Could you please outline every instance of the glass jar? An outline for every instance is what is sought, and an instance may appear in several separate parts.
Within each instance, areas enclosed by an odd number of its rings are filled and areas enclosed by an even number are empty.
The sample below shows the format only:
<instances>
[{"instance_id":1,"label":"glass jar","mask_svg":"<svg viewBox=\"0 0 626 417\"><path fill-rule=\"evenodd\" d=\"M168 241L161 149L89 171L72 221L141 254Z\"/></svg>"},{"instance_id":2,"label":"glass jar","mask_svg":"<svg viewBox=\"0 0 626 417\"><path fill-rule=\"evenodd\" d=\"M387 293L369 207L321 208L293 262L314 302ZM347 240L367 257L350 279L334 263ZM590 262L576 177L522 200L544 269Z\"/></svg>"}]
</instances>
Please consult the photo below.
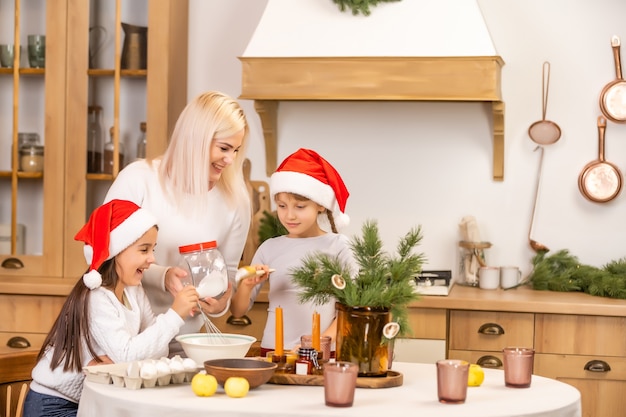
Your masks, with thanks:
<instances>
[{"instance_id":1,"label":"glass jar","mask_svg":"<svg viewBox=\"0 0 626 417\"><path fill-rule=\"evenodd\" d=\"M300 347L298 350L298 358L295 364L295 373L299 375L310 375L315 373L319 366L317 359L317 351L313 348L306 348Z\"/></svg>"},{"instance_id":2,"label":"glass jar","mask_svg":"<svg viewBox=\"0 0 626 417\"><path fill-rule=\"evenodd\" d=\"M17 171L23 171L21 167L21 161L20 163L21 155L20 150L24 148L31 146L40 146L39 136L37 133L29 132L23 133L25 132L18 132L17 151ZM11 149L12 155L13 153L14 147L12 144Z\"/></svg>"},{"instance_id":3,"label":"glass jar","mask_svg":"<svg viewBox=\"0 0 626 417\"><path fill-rule=\"evenodd\" d=\"M491 248L491 243L487 242L477 242L461 241L458 243L459 249L459 276L457 280L457 283L470 286L478 286L478 271L481 266L486 266L486 262L485 249Z\"/></svg>"},{"instance_id":4,"label":"glass jar","mask_svg":"<svg viewBox=\"0 0 626 417\"><path fill-rule=\"evenodd\" d=\"M102 112L102 107L98 106L89 106L88 108L87 155L87 173L103 173L103 135Z\"/></svg>"},{"instance_id":5,"label":"glass jar","mask_svg":"<svg viewBox=\"0 0 626 417\"><path fill-rule=\"evenodd\" d=\"M20 171L27 172L43 172L44 166L44 146L39 145L26 144L28 145L22 145L19 150L19 167Z\"/></svg>"},{"instance_id":6,"label":"glass jar","mask_svg":"<svg viewBox=\"0 0 626 417\"><path fill-rule=\"evenodd\" d=\"M114 157L115 153L114 138L114 127L111 127L109 133L110 133L110 137L109 141L105 144L104 149L104 173L109 174L113 174ZM119 160L118 169L120 170L124 167L124 149L123 144L119 140L118 147L118 162Z\"/></svg>"},{"instance_id":7,"label":"glass jar","mask_svg":"<svg viewBox=\"0 0 626 417\"><path fill-rule=\"evenodd\" d=\"M140 129L141 133L138 140L137 145L137 153L136 158L139 159L145 159L146 157L146 144L147 146L146 137L146 122L141 122L140 125Z\"/></svg>"},{"instance_id":8,"label":"glass jar","mask_svg":"<svg viewBox=\"0 0 626 417\"><path fill-rule=\"evenodd\" d=\"M181 256L181 261L178 266L187 271L189 280L182 284L191 284L195 286L201 298L211 297L218 298L224 294L228 287L228 279L226 263L223 256L218 249L216 241L211 241L207 242L199 243L179 247L179 252Z\"/></svg>"}]
</instances>

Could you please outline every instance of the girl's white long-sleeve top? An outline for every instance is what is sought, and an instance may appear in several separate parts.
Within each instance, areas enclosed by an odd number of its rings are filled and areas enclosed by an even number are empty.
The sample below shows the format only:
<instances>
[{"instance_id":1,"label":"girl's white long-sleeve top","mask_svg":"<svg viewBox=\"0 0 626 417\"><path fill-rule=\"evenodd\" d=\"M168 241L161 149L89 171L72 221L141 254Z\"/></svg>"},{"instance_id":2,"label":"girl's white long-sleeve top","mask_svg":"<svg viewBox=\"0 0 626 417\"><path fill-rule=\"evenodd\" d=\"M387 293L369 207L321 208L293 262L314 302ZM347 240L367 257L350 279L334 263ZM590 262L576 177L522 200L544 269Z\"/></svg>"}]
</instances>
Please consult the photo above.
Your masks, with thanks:
<instances>
[{"instance_id":1,"label":"girl's white long-sleeve top","mask_svg":"<svg viewBox=\"0 0 626 417\"><path fill-rule=\"evenodd\" d=\"M148 359L158 359L168 354L168 343L178 332L183 323L182 318L171 309L155 317L142 286L128 287L124 290L129 307L121 303L112 291L101 287L89 292L89 310L90 320L89 331L94 349L98 356L107 355L114 363L120 363ZM53 370L49 369L54 348L51 347L33 369L31 387L35 392L62 397L75 402L79 401L84 379L82 371L76 372L72 371L64 372L62 364ZM82 346L82 365L86 366L93 358L83 341Z\"/></svg>"}]
</instances>

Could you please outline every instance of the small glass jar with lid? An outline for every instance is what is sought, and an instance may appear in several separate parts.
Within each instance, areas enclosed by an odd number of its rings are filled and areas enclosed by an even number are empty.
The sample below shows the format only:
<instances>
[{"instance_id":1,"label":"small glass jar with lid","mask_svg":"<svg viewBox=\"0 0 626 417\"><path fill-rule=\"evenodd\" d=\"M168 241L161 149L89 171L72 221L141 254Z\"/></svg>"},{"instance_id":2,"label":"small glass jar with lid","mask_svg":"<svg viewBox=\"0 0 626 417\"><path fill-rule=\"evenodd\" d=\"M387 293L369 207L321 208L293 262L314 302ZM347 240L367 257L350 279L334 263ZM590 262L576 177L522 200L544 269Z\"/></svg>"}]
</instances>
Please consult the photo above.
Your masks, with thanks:
<instances>
[{"instance_id":1,"label":"small glass jar with lid","mask_svg":"<svg viewBox=\"0 0 626 417\"><path fill-rule=\"evenodd\" d=\"M36 133L18 133L19 170L23 172L43 172L44 166L44 148L39 141L39 135Z\"/></svg>"},{"instance_id":2,"label":"small glass jar with lid","mask_svg":"<svg viewBox=\"0 0 626 417\"><path fill-rule=\"evenodd\" d=\"M188 275L188 280L182 284L191 284L195 286L201 298L211 297L218 298L222 296L228 287L228 279L226 263L223 256L218 249L216 240L178 247L181 258L179 266L187 271Z\"/></svg>"},{"instance_id":3,"label":"small glass jar with lid","mask_svg":"<svg viewBox=\"0 0 626 417\"><path fill-rule=\"evenodd\" d=\"M319 368L319 364L317 359L318 353L314 348L308 348L300 347L298 350L298 358L295 364L295 373L299 375L308 375L315 374L317 369Z\"/></svg>"}]
</instances>

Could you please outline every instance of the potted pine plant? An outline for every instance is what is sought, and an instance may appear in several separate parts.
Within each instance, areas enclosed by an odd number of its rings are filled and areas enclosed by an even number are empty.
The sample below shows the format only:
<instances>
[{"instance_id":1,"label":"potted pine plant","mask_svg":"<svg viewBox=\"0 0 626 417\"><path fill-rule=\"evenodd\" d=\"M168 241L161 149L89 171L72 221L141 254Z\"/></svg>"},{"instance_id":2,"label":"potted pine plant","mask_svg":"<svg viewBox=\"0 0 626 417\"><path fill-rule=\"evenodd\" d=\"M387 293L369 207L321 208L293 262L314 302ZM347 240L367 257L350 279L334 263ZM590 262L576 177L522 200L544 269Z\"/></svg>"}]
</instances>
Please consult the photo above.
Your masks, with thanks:
<instances>
[{"instance_id":1,"label":"potted pine plant","mask_svg":"<svg viewBox=\"0 0 626 417\"><path fill-rule=\"evenodd\" d=\"M302 302L311 301L322 304L335 298L338 312L336 347L336 360L353 362L359 364L359 376L385 376L388 368L389 354L388 343L397 335L409 334L408 315L408 304L418 299L419 295L414 290L414 279L421 271L426 258L423 253L418 253L414 250L422 241L421 226L413 227L398 242L396 254L392 255L384 251L376 221L368 220L362 225L362 235L353 237L350 242L359 271L352 271L336 257L321 253L312 254L305 259L301 266L292 271L292 279L301 289L299 297Z\"/></svg>"}]
</instances>

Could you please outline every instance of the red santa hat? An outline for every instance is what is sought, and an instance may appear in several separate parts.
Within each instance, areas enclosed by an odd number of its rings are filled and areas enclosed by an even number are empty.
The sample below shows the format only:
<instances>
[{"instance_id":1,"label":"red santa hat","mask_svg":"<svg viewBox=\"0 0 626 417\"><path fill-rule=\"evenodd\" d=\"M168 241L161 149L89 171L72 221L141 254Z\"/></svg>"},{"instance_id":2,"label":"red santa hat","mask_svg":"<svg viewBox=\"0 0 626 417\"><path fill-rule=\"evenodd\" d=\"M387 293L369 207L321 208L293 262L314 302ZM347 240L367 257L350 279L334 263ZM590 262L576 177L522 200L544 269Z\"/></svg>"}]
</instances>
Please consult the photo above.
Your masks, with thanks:
<instances>
[{"instance_id":1,"label":"red santa hat","mask_svg":"<svg viewBox=\"0 0 626 417\"><path fill-rule=\"evenodd\" d=\"M103 263L117 255L135 242L152 227L157 224L156 218L150 213L133 202L122 200L111 200L94 210L88 221L76 235L74 239L85 243L84 250L85 259L90 266L89 271L83 277L84 284L91 290L98 288L102 282L102 278L98 270Z\"/></svg>"},{"instance_id":2,"label":"red santa hat","mask_svg":"<svg viewBox=\"0 0 626 417\"><path fill-rule=\"evenodd\" d=\"M277 193L288 192L303 196L321 205L332 212L337 229L349 225L349 216L345 214L345 208L349 193L340 175L332 165L313 150L301 148L286 158L280 165L270 179L270 191L272 200ZM318 219L323 220L325 216Z\"/></svg>"}]
</instances>

